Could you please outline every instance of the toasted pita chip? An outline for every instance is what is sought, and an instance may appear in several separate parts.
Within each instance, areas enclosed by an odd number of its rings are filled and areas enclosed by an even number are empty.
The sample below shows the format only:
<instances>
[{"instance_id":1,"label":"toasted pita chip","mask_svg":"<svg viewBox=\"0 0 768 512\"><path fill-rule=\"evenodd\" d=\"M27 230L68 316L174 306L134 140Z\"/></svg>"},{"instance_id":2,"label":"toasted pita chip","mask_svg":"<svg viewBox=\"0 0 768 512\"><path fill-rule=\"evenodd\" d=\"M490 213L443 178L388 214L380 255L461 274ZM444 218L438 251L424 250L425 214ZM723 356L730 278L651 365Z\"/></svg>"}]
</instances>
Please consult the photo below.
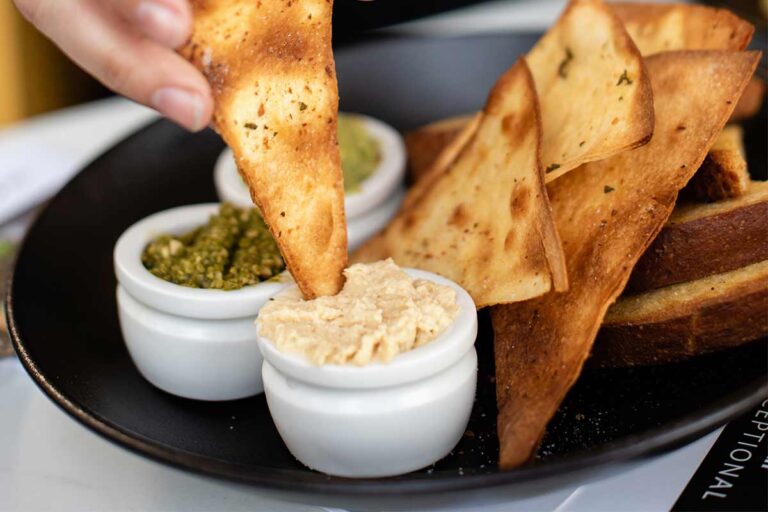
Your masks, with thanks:
<instances>
[{"instance_id":1,"label":"toasted pita chip","mask_svg":"<svg viewBox=\"0 0 768 512\"><path fill-rule=\"evenodd\" d=\"M543 131L542 162L548 183L585 162L602 159L617 153L646 143L651 136L653 127L653 106L651 88L641 56L621 23L608 6L597 0L576 0L571 2L559 19L537 43L527 56L541 104Z\"/></svg>"},{"instance_id":2,"label":"toasted pita chip","mask_svg":"<svg viewBox=\"0 0 768 512\"><path fill-rule=\"evenodd\" d=\"M416 203L400 212L384 232L354 255L355 261L370 261L390 256L400 265L430 270L458 282L469 292L478 307L499 303L524 300L550 291L554 282L557 289L567 286L560 245L550 214L539 158L541 139L540 115L532 78L522 58L499 79L491 92L476 131L454 162L424 192Z\"/></svg>"},{"instance_id":3,"label":"toasted pita chip","mask_svg":"<svg viewBox=\"0 0 768 512\"><path fill-rule=\"evenodd\" d=\"M745 49L751 40L754 32L754 26L728 10L694 4L615 3L610 5L624 23L626 29L644 56L664 51L685 50L729 50L736 51ZM765 87L764 82L753 78L745 89L731 116L731 121L741 120L756 115L762 104Z\"/></svg>"},{"instance_id":4,"label":"toasted pita chip","mask_svg":"<svg viewBox=\"0 0 768 512\"><path fill-rule=\"evenodd\" d=\"M410 132L405 135L405 143L407 155L409 174L413 182L418 181L433 165L437 157L445 147L447 147L464 128L469 121L473 118L473 114L469 114L445 119L428 124Z\"/></svg>"},{"instance_id":5,"label":"toasted pita chip","mask_svg":"<svg viewBox=\"0 0 768 512\"><path fill-rule=\"evenodd\" d=\"M568 293L554 293L522 303L492 307L492 319L495 335L496 385L499 414L500 466L510 468L522 464L532 456L549 420L578 376L608 307L617 298L627 281L633 266L660 230L672 211L678 193L699 166L720 132L759 59L757 52L667 52L648 58L647 63L654 89L656 119L653 138L649 144L602 161L587 164L549 186L553 212L564 247L570 285Z\"/></svg>"},{"instance_id":6,"label":"toasted pita chip","mask_svg":"<svg viewBox=\"0 0 768 512\"><path fill-rule=\"evenodd\" d=\"M742 196L746 191L750 182L750 177L747 167L743 142L743 129L737 125L730 125L725 127L718 137L701 166L694 176L682 192L680 196L693 196L696 200L705 202L722 200Z\"/></svg>"},{"instance_id":7,"label":"toasted pita chip","mask_svg":"<svg viewBox=\"0 0 768 512\"><path fill-rule=\"evenodd\" d=\"M700 168L680 195L700 201L716 201L741 195L745 192L749 179L743 144L743 130L737 125L729 125L724 129ZM442 151L453 142L472 116L463 116L428 124L409 134L413 136L409 150L417 154L417 161L433 164ZM430 169L417 168L412 170L415 180L418 174L422 176L430 173ZM460 139L455 144L459 149L464 146ZM447 153L449 159L456 153L455 149ZM421 183L417 182L414 187L425 188ZM409 194L414 200L419 194ZM744 98L749 85L741 97ZM473 133L471 127L468 132Z\"/></svg>"},{"instance_id":8,"label":"toasted pita chip","mask_svg":"<svg viewBox=\"0 0 768 512\"><path fill-rule=\"evenodd\" d=\"M620 22L609 8L597 0L573 0L558 21L539 41L526 58L535 79L536 89L540 100L543 123L542 161L548 183L583 163L604 158L647 142L653 131L653 109L651 89L640 55ZM412 175L416 181L430 167L436 156L458 133L463 121L470 119L470 114L426 125L410 134L408 148Z\"/></svg>"},{"instance_id":9,"label":"toasted pita chip","mask_svg":"<svg viewBox=\"0 0 768 512\"><path fill-rule=\"evenodd\" d=\"M337 293L343 283L342 272L348 262L342 174L336 137L338 96L331 42L331 2L323 0L294 0L290 2L272 2L193 0L194 32L190 42L181 52L205 74L212 87L215 103L214 126L233 150L240 172L250 189L253 201L259 208L278 244L287 266L306 298Z\"/></svg>"},{"instance_id":10,"label":"toasted pita chip","mask_svg":"<svg viewBox=\"0 0 768 512\"><path fill-rule=\"evenodd\" d=\"M663 51L684 50L742 50L746 48L752 37L755 28L749 23L727 10L693 4L621 3L610 4L643 55L649 55Z\"/></svg>"}]
</instances>

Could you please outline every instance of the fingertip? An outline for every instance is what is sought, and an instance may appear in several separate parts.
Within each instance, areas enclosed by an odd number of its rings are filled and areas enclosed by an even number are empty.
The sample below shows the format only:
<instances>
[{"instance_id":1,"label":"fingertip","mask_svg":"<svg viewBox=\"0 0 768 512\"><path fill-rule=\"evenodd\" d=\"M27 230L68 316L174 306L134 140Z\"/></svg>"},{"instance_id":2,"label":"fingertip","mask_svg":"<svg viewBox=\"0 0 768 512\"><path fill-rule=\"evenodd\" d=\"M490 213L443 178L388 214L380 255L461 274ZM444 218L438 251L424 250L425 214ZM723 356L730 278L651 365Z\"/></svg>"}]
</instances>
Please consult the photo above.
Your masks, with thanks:
<instances>
[{"instance_id":1,"label":"fingertip","mask_svg":"<svg viewBox=\"0 0 768 512\"><path fill-rule=\"evenodd\" d=\"M186 3L166 0L141 0L136 7L136 17L140 30L148 37L160 44L172 48L177 48L183 45L189 38L192 28L192 20L190 11Z\"/></svg>"},{"instance_id":2,"label":"fingertip","mask_svg":"<svg viewBox=\"0 0 768 512\"><path fill-rule=\"evenodd\" d=\"M194 132L202 130L209 124L212 112L212 103L209 97L198 92L174 86L167 86L159 89L152 94L151 101L151 106L167 117L189 130Z\"/></svg>"}]
</instances>

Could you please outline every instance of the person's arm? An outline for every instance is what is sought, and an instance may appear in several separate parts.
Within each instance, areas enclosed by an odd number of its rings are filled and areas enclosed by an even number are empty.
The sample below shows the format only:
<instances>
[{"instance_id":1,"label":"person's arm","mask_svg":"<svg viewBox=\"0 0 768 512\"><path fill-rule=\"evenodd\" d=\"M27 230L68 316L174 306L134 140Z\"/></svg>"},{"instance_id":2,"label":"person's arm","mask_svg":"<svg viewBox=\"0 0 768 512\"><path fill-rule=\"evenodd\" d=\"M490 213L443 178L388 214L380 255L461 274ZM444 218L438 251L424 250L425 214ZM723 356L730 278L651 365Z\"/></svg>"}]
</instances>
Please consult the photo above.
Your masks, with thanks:
<instances>
[{"instance_id":1,"label":"person's arm","mask_svg":"<svg viewBox=\"0 0 768 512\"><path fill-rule=\"evenodd\" d=\"M209 85L203 76L189 63L175 53L174 49L182 45L189 37L192 25L192 13L188 0L14 0L21 13L76 63L114 91L155 109L190 130L200 130L209 124L212 113L212 100Z\"/></svg>"}]
</instances>

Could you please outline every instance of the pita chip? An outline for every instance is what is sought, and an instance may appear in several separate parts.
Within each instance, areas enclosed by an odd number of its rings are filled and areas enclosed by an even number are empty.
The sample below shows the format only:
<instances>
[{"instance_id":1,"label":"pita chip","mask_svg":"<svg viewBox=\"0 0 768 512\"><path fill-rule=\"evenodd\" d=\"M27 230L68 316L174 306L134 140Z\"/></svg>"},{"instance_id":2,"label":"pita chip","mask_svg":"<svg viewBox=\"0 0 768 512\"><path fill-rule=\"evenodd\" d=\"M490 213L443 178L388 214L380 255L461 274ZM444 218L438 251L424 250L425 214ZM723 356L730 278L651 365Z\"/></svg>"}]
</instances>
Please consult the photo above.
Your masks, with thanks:
<instances>
[{"instance_id":1,"label":"pita chip","mask_svg":"<svg viewBox=\"0 0 768 512\"><path fill-rule=\"evenodd\" d=\"M548 183L586 162L602 159L623 151L646 143L653 133L653 103L650 83L640 54L618 18L608 6L597 0L573 0L558 20L530 51L527 57L534 79L541 104L543 130L542 161Z\"/></svg>"},{"instance_id":2,"label":"pita chip","mask_svg":"<svg viewBox=\"0 0 768 512\"><path fill-rule=\"evenodd\" d=\"M215 103L214 126L233 151L240 172L249 187L252 199L258 207L277 242L287 266L306 299L337 293L343 283L342 272L348 261L342 173L337 142L338 93L331 44L331 2L324 0L304 0L257 2L242 0L227 1L193 0L194 26L192 39L181 51L206 77L211 85Z\"/></svg>"},{"instance_id":3,"label":"pita chip","mask_svg":"<svg viewBox=\"0 0 768 512\"><path fill-rule=\"evenodd\" d=\"M546 182L550 182L585 162L598 160L646 143L652 135L653 121L653 106L651 89L640 53L609 6L597 0L572 0L558 20L528 53L527 60L534 78L541 106L543 131L542 158ZM409 134L408 150L412 176L417 179L427 172L439 151L446 147L471 117L465 115L427 125Z\"/></svg>"},{"instance_id":4,"label":"pita chip","mask_svg":"<svg viewBox=\"0 0 768 512\"><path fill-rule=\"evenodd\" d=\"M660 230L672 211L678 192L692 176L719 135L759 59L759 52L686 51L661 53L646 59L654 94L656 117L653 138L646 146L586 165L556 181L549 188L554 217L563 243L570 286L566 293L552 293L523 303L495 306L491 312L495 336L496 377L501 468L510 468L523 464L532 457L550 419L579 375L605 313L624 288L633 266Z\"/></svg>"},{"instance_id":5,"label":"pita chip","mask_svg":"<svg viewBox=\"0 0 768 512\"><path fill-rule=\"evenodd\" d=\"M560 246L550 213L539 158L541 147L541 127L538 106L532 78L522 58L499 79L490 94L476 127L451 163L427 186L418 191L420 198L401 211L385 231L364 246L353 258L357 261L371 261L390 256L400 265L433 271L457 282L469 292L478 307L521 300L541 295L552 288L563 289L567 286Z\"/></svg>"},{"instance_id":6,"label":"pita chip","mask_svg":"<svg viewBox=\"0 0 768 512\"><path fill-rule=\"evenodd\" d=\"M728 10L694 4L626 3L612 3L611 7L624 24L625 28L643 55L649 55L663 51L684 50L744 50L752 38L754 28L751 24L735 15Z\"/></svg>"}]
</instances>

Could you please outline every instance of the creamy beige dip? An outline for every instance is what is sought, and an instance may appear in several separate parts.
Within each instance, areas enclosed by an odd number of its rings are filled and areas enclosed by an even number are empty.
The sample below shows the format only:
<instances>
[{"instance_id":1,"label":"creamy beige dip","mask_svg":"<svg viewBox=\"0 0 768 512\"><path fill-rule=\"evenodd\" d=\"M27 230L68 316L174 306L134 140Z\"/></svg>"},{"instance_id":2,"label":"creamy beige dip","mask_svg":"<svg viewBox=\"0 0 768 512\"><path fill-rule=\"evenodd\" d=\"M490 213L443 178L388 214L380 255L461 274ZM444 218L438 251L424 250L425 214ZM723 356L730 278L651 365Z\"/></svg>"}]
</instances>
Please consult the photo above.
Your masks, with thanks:
<instances>
[{"instance_id":1,"label":"creamy beige dip","mask_svg":"<svg viewBox=\"0 0 768 512\"><path fill-rule=\"evenodd\" d=\"M345 270L346 282L340 294L304 301L297 289L283 293L265 305L260 311L257 321L260 335L269 340L281 351L302 355L314 365L345 364L364 365L374 361L388 362L396 355L432 341L451 324L459 310L456 293L452 288L422 279L413 279L390 259L370 264L356 264Z\"/></svg>"}]
</instances>

